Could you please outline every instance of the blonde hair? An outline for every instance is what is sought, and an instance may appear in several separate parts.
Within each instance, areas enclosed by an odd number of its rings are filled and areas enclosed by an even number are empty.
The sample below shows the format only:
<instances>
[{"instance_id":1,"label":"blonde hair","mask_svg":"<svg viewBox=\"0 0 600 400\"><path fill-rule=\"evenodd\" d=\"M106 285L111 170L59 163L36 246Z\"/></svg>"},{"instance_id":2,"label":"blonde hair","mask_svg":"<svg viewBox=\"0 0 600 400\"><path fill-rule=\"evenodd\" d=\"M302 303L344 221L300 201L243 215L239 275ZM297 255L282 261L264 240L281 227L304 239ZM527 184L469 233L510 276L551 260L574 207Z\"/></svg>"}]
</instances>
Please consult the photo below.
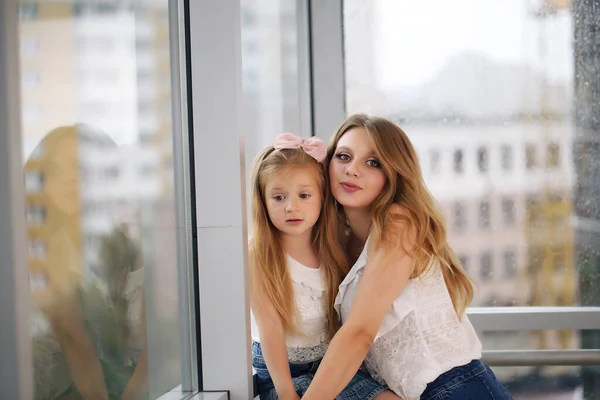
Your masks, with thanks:
<instances>
[{"instance_id":1,"label":"blonde hair","mask_svg":"<svg viewBox=\"0 0 600 400\"><path fill-rule=\"evenodd\" d=\"M269 219L264 193L267 181L277 174L288 171L294 167L305 167L310 169L317 179L322 196L321 214L313 228L312 235L314 248L320 259L325 273L328 328L328 333L331 339L339 327L339 321L333 306L338 287L348 270L347 260L341 246L334 202L330 199L329 183L323 164L318 162L301 149L286 149L276 150L271 146L260 153L255 159L251 177L251 189L253 225L251 239L251 272L253 281L259 285L261 290L271 302L279 315L286 331L302 334L297 328L295 321L296 310L291 279L289 274L285 255L281 245L279 231Z\"/></svg>"},{"instance_id":2,"label":"blonde hair","mask_svg":"<svg viewBox=\"0 0 600 400\"><path fill-rule=\"evenodd\" d=\"M403 218L416 237L414 260L414 270L411 278L416 278L425 272L431 263L432 257L439 262L456 313L461 318L473 297L473 284L461 266L457 257L447 242L445 222L441 210L425 185L416 153L409 138L399 126L384 118L358 114L349 117L338 129L329 143L327 160L331 160L340 139L346 132L354 128L363 128L374 142L387 182L383 190L371 205L372 223L372 242L376 244L381 240L384 223L389 216L387 212L389 207L395 203L401 206L406 213ZM337 209L340 226L344 225L345 221L342 209Z\"/></svg>"}]
</instances>

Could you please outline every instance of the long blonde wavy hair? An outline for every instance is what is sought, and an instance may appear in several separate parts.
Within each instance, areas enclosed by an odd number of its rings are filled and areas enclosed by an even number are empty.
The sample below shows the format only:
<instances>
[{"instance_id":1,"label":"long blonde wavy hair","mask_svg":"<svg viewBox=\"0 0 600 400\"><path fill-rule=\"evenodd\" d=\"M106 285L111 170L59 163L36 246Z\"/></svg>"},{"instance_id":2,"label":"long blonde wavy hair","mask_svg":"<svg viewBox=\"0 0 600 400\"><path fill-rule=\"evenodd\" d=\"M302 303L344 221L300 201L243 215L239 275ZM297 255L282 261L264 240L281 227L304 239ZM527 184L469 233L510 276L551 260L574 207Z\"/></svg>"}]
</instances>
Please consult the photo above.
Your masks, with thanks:
<instances>
[{"instance_id":1,"label":"long blonde wavy hair","mask_svg":"<svg viewBox=\"0 0 600 400\"><path fill-rule=\"evenodd\" d=\"M405 222L416 235L413 278L419 277L430 266L432 257L439 262L456 313L461 318L473 297L473 284L463 269L457 256L447 242L445 222L441 211L425 184L416 153L410 140L401 128L385 118L356 114L346 119L341 125L331 139L328 147L327 162L329 163L334 155L339 140L348 131L354 128L363 128L374 142L383 170L387 178L387 184L371 206L372 222L371 243L377 244L381 240L385 222L389 217L387 210L394 203L399 204L406 212ZM345 218L341 207L337 207L338 222L341 227L345 226Z\"/></svg>"},{"instance_id":2,"label":"long blonde wavy hair","mask_svg":"<svg viewBox=\"0 0 600 400\"><path fill-rule=\"evenodd\" d=\"M317 179L322 195L321 215L312 230L313 246L320 259L325 274L328 328L328 333L331 339L339 327L339 321L333 306L338 287L348 270L348 263L340 243L335 207L329 187L328 178L323 164L318 162L301 149L283 149L277 150L270 146L264 150L255 158L251 176L251 203L253 224L250 242L251 251L252 279L260 284L260 288L272 303L280 317L286 331L302 334L295 323L296 309L291 280L284 252L281 245L280 233L269 219L264 191L267 182L277 174L284 173L295 167L308 167Z\"/></svg>"}]
</instances>

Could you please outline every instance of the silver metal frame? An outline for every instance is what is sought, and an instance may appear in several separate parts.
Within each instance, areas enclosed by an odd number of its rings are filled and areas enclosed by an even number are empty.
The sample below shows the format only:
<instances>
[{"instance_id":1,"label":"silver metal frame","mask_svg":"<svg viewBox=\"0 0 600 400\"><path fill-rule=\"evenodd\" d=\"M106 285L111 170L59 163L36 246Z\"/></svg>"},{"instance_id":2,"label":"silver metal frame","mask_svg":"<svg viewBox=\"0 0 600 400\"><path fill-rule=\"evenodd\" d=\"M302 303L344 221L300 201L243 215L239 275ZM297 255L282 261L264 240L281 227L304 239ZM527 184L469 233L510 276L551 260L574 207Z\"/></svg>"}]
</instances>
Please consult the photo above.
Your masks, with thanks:
<instances>
[{"instance_id":1,"label":"silver metal frame","mask_svg":"<svg viewBox=\"0 0 600 400\"><path fill-rule=\"evenodd\" d=\"M29 313L30 300L26 256L26 232L23 169L22 160L21 125L19 33L18 0L3 0L0 4L0 256L0 357L2 364L0 375L0 399L33 399L33 373Z\"/></svg>"},{"instance_id":2,"label":"silver metal frame","mask_svg":"<svg viewBox=\"0 0 600 400\"><path fill-rule=\"evenodd\" d=\"M185 393L195 392L199 391L197 360L197 336L195 320L196 316L196 309L194 287L194 271L192 225L193 194L189 182L191 183L188 103L187 98L188 94L186 68L186 47L184 5L182 0L169 0L169 25L170 55L172 118L174 149L174 164L177 223L177 245L178 283L180 338L180 358L182 378L181 390Z\"/></svg>"},{"instance_id":3,"label":"silver metal frame","mask_svg":"<svg viewBox=\"0 0 600 400\"><path fill-rule=\"evenodd\" d=\"M467 314L470 320L478 331L506 331L553 330L600 330L600 307L480 307L467 309Z\"/></svg>"},{"instance_id":4,"label":"silver metal frame","mask_svg":"<svg viewBox=\"0 0 600 400\"><path fill-rule=\"evenodd\" d=\"M311 75L311 52L309 3L305 0L296 0L296 9L297 23L296 28L298 56L298 71L299 107L298 111L299 115L299 134L303 137L313 136L312 115L312 98Z\"/></svg>"},{"instance_id":5,"label":"silver metal frame","mask_svg":"<svg viewBox=\"0 0 600 400\"><path fill-rule=\"evenodd\" d=\"M490 351L484 351L482 360L491 366L586 366L591 365L600 366L600 350L498 350L492 350Z\"/></svg>"},{"instance_id":6,"label":"silver metal frame","mask_svg":"<svg viewBox=\"0 0 600 400\"><path fill-rule=\"evenodd\" d=\"M197 393L190 396L189 392L183 390L181 385L159 397L157 400L183 400L181 399L190 400L229 400L229 396L228 392L224 391L220 392L207 392Z\"/></svg>"},{"instance_id":7,"label":"silver metal frame","mask_svg":"<svg viewBox=\"0 0 600 400\"><path fill-rule=\"evenodd\" d=\"M318 137L327 142L337 128L346 117L345 92L345 73L343 35L343 0L308 0L310 11L311 60L312 74L312 101L313 135Z\"/></svg>"}]
</instances>

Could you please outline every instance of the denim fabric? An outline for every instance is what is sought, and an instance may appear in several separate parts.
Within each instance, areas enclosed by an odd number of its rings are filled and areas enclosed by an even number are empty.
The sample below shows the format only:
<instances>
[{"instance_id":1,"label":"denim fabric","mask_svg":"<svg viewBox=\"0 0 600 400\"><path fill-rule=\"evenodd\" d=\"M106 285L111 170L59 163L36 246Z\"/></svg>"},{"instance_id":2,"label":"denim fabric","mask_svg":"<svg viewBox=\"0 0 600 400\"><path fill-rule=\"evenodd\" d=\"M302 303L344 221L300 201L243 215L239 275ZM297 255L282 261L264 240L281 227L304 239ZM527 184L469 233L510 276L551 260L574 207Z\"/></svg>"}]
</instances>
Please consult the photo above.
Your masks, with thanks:
<instances>
[{"instance_id":1,"label":"denim fabric","mask_svg":"<svg viewBox=\"0 0 600 400\"><path fill-rule=\"evenodd\" d=\"M495 375L489 367L479 360L473 360L468 364L457 367L439 376L436 380L429 384L419 399L423 400L512 400L511 396L503 385L497 380Z\"/></svg>"},{"instance_id":2,"label":"denim fabric","mask_svg":"<svg viewBox=\"0 0 600 400\"><path fill-rule=\"evenodd\" d=\"M366 372L358 371L346 387L336 398L336 400L371 400L376 396L388 388L381 385L370 377ZM264 359L262 351L259 343L253 341L252 348L252 364L257 376L258 387L259 395L261 400L277 400L278 398ZM317 370L321 360L313 362L299 364L289 363L293 383L297 393L301 396L306 392Z\"/></svg>"}]
</instances>

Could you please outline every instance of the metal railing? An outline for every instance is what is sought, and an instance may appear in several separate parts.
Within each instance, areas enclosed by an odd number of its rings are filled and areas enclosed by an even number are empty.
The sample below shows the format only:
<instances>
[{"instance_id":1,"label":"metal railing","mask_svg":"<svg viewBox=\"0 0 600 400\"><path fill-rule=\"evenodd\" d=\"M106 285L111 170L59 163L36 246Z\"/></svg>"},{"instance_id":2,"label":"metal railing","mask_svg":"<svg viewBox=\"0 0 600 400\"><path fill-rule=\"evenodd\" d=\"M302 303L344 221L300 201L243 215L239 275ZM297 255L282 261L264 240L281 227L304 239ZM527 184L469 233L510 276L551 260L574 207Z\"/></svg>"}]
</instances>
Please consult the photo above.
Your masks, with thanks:
<instances>
[{"instance_id":1,"label":"metal railing","mask_svg":"<svg viewBox=\"0 0 600 400\"><path fill-rule=\"evenodd\" d=\"M595 349L589 350L496 350L484 351L482 359L485 363L491 366L585 366L596 365L600 366L600 350Z\"/></svg>"}]
</instances>

